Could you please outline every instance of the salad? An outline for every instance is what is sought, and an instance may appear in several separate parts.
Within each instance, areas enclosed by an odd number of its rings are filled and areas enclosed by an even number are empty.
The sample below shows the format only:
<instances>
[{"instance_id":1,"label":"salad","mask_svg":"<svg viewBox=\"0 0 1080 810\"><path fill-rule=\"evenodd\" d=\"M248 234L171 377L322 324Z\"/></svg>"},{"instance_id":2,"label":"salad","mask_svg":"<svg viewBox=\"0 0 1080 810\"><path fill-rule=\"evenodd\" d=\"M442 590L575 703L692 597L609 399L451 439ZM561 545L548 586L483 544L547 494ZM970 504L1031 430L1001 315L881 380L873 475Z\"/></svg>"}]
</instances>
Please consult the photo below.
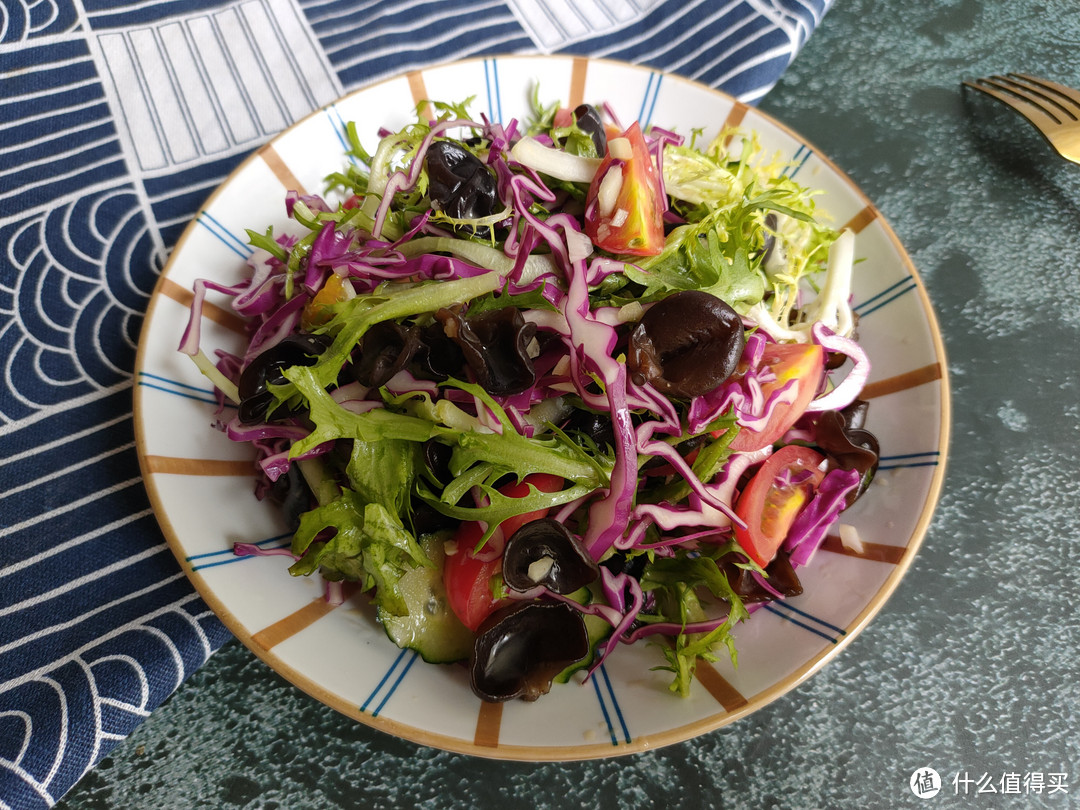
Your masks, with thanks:
<instances>
[{"instance_id":1,"label":"salad","mask_svg":"<svg viewBox=\"0 0 1080 810\"><path fill-rule=\"evenodd\" d=\"M367 592L390 639L433 663L467 663L474 692L484 700L536 699L580 669L588 676L622 645L653 641L674 693L688 694L697 661L737 655L731 630L760 604L802 593L799 578L843 510L865 491L878 467L878 442L865 428L867 404L858 398L870 370L849 304L854 236L823 224L811 191L790 179L785 162L763 153L753 132L725 131L712 141L621 120L607 107L542 105L534 98L529 121L473 120L466 104L424 103L401 131L384 131L370 153L349 124L349 166L329 176L325 195L287 193L288 230L250 231L250 273L238 285L200 279L181 347L218 388L220 430L257 452L257 496L279 504L294 533L290 548L272 551L237 543L236 554L286 554L291 575L324 577L328 599L340 601L346 581ZM249 327L243 355L200 350L200 314L208 293L224 294Z\"/></svg>"}]
</instances>

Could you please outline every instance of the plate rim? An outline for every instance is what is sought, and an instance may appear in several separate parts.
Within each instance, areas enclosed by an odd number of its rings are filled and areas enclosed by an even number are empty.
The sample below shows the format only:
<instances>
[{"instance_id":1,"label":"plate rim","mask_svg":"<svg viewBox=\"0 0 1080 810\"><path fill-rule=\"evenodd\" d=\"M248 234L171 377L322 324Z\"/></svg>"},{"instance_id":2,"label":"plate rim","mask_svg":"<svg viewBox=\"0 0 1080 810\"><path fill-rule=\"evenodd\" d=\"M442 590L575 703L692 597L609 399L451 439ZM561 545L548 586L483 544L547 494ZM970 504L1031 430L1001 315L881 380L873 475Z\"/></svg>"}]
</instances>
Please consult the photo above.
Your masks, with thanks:
<instances>
[{"instance_id":1,"label":"plate rim","mask_svg":"<svg viewBox=\"0 0 1080 810\"><path fill-rule=\"evenodd\" d=\"M891 598L910 567L927 534L941 496L946 471L952 424L950 381L945 346L933 305L917 268L887 219L856 183L813 143L771 114L741 102L732 95L681 75L621 60L562 54L497 54L441 62L368 82L317 108L265 141L240 161L201 204L199 210L207 209L237 177L278 141L334 105L379 86L404 79L422 79L426 73L489 60L510 61L558 61L584 65L603 64L633 72L650 72L671 81L691 85L731 104L744 107L813 152L874 215L913 280L940 370L939 384L940 412L938 459L920 513L902 556L868 603L844 629L843 636L770 687L747 698L744 706L719 712L660 732L642 733L626 744L591 743L557 746L530 746L499 743L493 747L412 726L388 717L365 713L259 645L198 571L194 571L166 510L148 459L141 385L133 385L133 417L136 449L142 479L156 520L170 549L196 591L236 639L285 680L319 702L362 724L420 745L488 759L539 762L579 761L628 755L680 743L718 729L758 711L805 682L848 647ZM132 379L137 379L146 367L148 334L170 270L197 225L197 215L189 222L174 245L154 287L140 329Z\"/></svg>"}]
</instances>

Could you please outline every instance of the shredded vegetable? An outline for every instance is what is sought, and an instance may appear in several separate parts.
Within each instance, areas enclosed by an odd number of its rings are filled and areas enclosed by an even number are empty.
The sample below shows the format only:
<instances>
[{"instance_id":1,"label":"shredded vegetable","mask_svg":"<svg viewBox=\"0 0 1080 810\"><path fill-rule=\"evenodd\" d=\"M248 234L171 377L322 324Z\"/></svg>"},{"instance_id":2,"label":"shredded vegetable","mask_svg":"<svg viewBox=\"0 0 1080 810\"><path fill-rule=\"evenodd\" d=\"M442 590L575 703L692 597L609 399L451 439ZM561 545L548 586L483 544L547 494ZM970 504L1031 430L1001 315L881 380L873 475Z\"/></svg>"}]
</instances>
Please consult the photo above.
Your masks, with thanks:
<instances>
[{"instance_id":1,"label":"shredded vegetable","mask_svg":"<svg viewBox=\"0 0 1080 810\"><path fill-rule=\"evenodd\" d=\"M221 393L223 429L232 440L251 443L259 460L258 496L279 502L295 531L289 550L238 544L235 553L285 555L293 575L355 582L370 596L391 638L435 661L469 661L476 693L486 700L534 699L575 669L589 675L623 645L663 635L657 667L670 673L672 692L688 694L698 661L737 655L732 631L760 602L799 594L798 568L808 565L841 511L864 490L876 467L877 449L859 395L869 371L849 302L854 263L853 236L823 225L812 192L792 180L783 161L763 153L753 132L724 131L703 147L669 130L623 125L601 107L539 108L530 122L473 120L464 104L420 105L415 122L366 150L351 124L349 167L330 176L324 196L289 193L282 203L304 236L249 230L253 251L248 278L234 285L200 280L180 350L192 356ZM201 310L208 296L225 296L249 326L247 351L210 359L200 347ZM566 594L557 587L561 554L533 522L553 517L595 570L589 583ZM512 541L535 582L513 588L501 577L503 552ZM549 652L512 658L489 635L520 632ZM800 457L775 470L769 459L786 446ZM843 440L818 441L818 426L826 417ZM419 611L412 590L420 580L429 590ZM568 609L524 611L523 602Z\"/></svg>"}]
</instances>

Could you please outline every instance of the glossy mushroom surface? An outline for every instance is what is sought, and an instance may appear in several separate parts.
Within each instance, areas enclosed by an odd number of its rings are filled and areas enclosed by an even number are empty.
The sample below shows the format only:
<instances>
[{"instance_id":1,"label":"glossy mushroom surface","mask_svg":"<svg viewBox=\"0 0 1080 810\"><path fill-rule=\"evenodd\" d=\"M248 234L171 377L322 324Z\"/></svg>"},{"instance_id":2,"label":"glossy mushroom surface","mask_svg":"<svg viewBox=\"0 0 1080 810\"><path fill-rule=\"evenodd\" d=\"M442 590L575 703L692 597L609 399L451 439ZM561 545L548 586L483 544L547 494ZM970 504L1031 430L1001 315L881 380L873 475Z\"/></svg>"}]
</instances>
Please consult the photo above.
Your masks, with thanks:
<instances>
[{"instance_id":1,"label":"glossy mushroom surface","mask_svg":"<svg viewBox=\"0 0 1080 810\"><path fill-rule=\"evenodd\" d=\"M631 334L627 363L634 380L639 384L650 383L660 392L678 397L694 397L711 391L726 380L735 370L746 345L742 319L734 309L716 296L696 290L687 290L673 294L649 308Z\"/></svg>"},{"instance_id":2,"label":"glossy mushroom surface","mask_svg":"<svg viewBox=\"0 0 1080 810\"><path fill-rule=\"evenodd\" d=\"M355 369L355 376L362 385L374 387L382 386L396 374L407 366L420 346L418 330L414 327L405 327L393 321L385 321L373 325L362 337L360 357Z\"/></svg>"},{"instance_id":3,"label":"glossy mushroom surface","mask_svg":"<svg viewBox=\"0 0 1080 810\"><path fill-rule=\"evenodd\" d=\"M522 525L507 541L503 557L503 580L514 591L524 592L542 585L557 594L571 594L599 578L599 567L578 539L561 523L551 518L541 518Z\"/></svg>"},{"instance_id":4,"label":"glossy mushroom surface","mask_svg":"<svg viewBox=\"0 0 1080 810\"><path fill-rule=\"evenodd\" d=\"M588 654L590 647L584 620L579 612L559 602L524 601L514 603L491 614L478 628L470 665L470 681L474 693L484 701L499 702L520 698L529 701L536 700L550 690L553 678L568 666L582 659Z\"/></svg>"},{"instance_id":5,"label":"glossy mushroom surface","mask_svg":"<svg viewBox=\"0 0 1080 810\"><path fill-rule=\"evenodd\" d=\"M426 154L426 161L429 177L429 195L434 204L447 215L456 219L475 219L488 216L494 212L496 203L496 181L493 172L478 158L461 144L451 141L435 141Z\"/></svg>"},{"instance_id":6,"label":"glossy mushroom surface","mask_svg":"<svg viewBox=\"0 0 1080 810\"><path fill-rule=\"evenodd\" d=\"M488 392L497 396L507 396L527 390L535 381L535 370L528 350L536 334L536 325L525 321L518 308L509 307L482 313L472 317L464 317L458 311L443 309L435 314L446 335L456 343L476 381Z\"/></svg>"},{"instance_id":7,"label":"glossy mushroom surface","mask_svg":"<svg viewBox=\"0 0 1080 810\"><path fill-rule=\"evenodd\" d=\"M283 384L287 382L282 370L294 366L312 366L332 341L328 336L297 333L286 337L257 355L242 371L238 383L238 393L240 397L239 420L246 424L257 424L267 420L268 412L275 402L275 397L267 388L268 384ZM289 415L285 409L279 408L273 416Z\"/></svg>"}]
</instances>

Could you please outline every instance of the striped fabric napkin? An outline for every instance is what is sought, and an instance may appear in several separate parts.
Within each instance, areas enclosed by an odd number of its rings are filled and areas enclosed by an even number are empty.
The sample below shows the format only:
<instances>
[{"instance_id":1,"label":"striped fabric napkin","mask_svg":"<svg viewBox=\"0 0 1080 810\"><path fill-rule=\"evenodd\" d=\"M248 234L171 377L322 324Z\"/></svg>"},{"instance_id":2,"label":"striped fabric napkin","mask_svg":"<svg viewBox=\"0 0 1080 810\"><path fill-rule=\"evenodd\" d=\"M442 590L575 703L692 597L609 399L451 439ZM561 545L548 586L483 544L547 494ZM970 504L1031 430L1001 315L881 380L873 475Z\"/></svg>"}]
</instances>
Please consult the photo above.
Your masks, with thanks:
<instances>
[{"instance_id":1,"label":"striped fabric napkin","mask_svg":"<svg viewBox=\"0 0 1080 810\"><path fill-rule=\"evenodd\" d=\"M132 371L142 315L170 249L201 203L245 155L308 112L367 82L452 59L501 53L562 52L641 63L692 78L754 103L773 85L825 14L829 0L135 0L0 0L0 720L0 810L49 807L227 640L229 635L194 592L162 539L140 480L131 419Z\"/></svg>"}]
</instances>

